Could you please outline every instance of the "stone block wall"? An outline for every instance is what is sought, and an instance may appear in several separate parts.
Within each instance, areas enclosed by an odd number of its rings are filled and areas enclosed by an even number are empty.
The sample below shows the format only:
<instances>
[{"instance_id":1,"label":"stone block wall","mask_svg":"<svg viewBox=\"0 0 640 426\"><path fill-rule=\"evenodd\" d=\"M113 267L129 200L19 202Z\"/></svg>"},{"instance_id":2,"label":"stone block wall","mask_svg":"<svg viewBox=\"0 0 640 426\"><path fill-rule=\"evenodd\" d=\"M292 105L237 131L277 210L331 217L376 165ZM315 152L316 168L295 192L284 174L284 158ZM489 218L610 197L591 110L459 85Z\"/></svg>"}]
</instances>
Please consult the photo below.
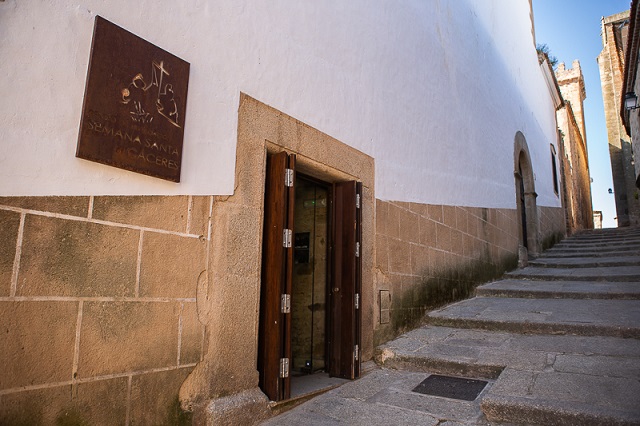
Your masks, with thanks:
<instances>
[{"instance_id":1,"label":"stone block wall","mask_svg":"<svg viewBox=\"0 0 640 426\"><path fill-rule=\"evenodd\" d=\"M97 197L0 197L0 308L2 362L0 368L0 424L177 424L190 418L179 408L178 393L181 385L202 356L204 330L197 317L196 290L199 275L207 268L212 197Z\"/></svg>"},{"instance_id":2,"label":"stone block wall","mask_svg":"<svg viewBox=\"0 0 640 426\"><path fill-rule=\"evenodd\" d=\"M517 267L519 232L516 210L460 207L376 200L376 248L377 304L382 310L376 310L377 319L376 344L383 342L418 324L427 310L471 295L476 284L498 277L506 270Z\"/></svg>"},{"instance_id":3,"label":"stone block wall","mask_svg":"<svg viewBox=\"0 0 640 426\"><path fill-rule=\"evenodd\" d=\"M564 209L538 206L537 210L540 227L539 233L541 249L546 250L552 247L566 236L565 213Z\"/></svg>"},{"instance_id":4,"label":"stone block wall","mask_svg":"<svg viewBox=\"0 0 640 426\"><path fill-rule=\"evenodd\" d=\"M624 71L624 58L625 54L623 41L626 37L629 21L629 10L621 13L607 17L602 20L602 33L603 49L598 58L606 126L607 130L616 208L618 226L640 225L640 194L636 186L636 178L633 157L633 150L631 140L624 127L620 115L620 109L621 95Z\"/></svg>"}]
</instances>

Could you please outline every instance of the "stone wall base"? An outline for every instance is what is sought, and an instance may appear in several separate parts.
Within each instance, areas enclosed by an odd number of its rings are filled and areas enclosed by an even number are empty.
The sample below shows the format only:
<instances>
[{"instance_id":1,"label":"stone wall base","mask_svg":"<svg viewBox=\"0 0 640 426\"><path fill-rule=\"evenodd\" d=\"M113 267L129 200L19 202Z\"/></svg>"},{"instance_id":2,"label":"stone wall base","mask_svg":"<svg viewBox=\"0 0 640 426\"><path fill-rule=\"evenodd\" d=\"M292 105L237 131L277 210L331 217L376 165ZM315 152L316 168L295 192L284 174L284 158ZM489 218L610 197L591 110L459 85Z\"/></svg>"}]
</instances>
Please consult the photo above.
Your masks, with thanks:
<instances>
[{"instance_id":1,"label":"stone wall base","mask_svg":"<svg viewBox=\"0 0 640 426\"><path fill-rule=\"evenodd\" d=\"M260 389L257 387L234 394L210 400L203 410L197 413L194 417L194 424L210 426L257 425L271 416L271 413L268 407L268 398L264 395Z\"/></svg>"}]
</instances>

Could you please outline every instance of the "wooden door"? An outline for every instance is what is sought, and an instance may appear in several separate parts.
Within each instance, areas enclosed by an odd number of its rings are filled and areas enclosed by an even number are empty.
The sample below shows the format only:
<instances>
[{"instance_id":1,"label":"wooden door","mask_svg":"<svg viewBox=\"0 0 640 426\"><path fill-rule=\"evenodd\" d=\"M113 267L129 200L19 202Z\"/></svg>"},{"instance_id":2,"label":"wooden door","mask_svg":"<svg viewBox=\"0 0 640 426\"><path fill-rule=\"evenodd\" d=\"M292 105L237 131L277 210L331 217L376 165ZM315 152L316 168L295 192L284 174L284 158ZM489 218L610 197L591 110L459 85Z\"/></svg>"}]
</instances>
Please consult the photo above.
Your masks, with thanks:
<instances>
[{"instance_id":1,"label":"wooden door","mask_svg":"<svg viewBox=\"0 0 640 426\"><path fill-rule=\"evenodd\" d=\"M263 236L263 250L258 359L259 383L264 393L273 401L279 401L290 397L289 361L291 352L290 341L291 325L290 302L292 275L293 251L292 245L294 196L293 183L295 172L295 156L284 152L268 156L267 163L265 197L265 212Z\"/></svg>"},{"instance_id":2,"label":"wooden door","mask_svg":"<svg viewBox=\"0 0 640 426\"><path fill-rule=\"evenodd\" d=\"M333 193L330 300L329 341L329 372L331 376L352 379L359 377L360 373L360 339L361 273L361 196L362 188L361 183L351 181L334 184Z\"/></svg>"}]
</instances>

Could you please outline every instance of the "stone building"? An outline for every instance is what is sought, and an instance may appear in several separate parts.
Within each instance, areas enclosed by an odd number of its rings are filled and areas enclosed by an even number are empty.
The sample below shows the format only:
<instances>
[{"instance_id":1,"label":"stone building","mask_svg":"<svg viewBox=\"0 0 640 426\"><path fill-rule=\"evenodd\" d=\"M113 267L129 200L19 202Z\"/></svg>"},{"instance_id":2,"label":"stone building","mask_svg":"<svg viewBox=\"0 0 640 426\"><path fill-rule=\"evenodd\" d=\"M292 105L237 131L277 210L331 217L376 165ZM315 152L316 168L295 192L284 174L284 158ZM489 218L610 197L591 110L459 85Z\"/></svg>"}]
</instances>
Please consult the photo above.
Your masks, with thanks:
<instances>
[{"instance_id":1,"label":"stone building","mask_svg":"<svg viewBox=\"0 0 640 426\"><path fill-rule=\"evenodd\" d=\"M563 178L564 203L566 214L567 232L572 233L578 230L593 228L593 216L591 194L591 180L589 171L588 154L584 119L583 102L586 97L584 81L579 61L574 60L571 68L567 69L564 63L560 63L555 71L555 75L564 101L562 106L557 112L558 127L561 133L562 143L561 166ZM551 145L552 157L556 155Z\"/></svg>"},{"instance_id":2,"label":"stone building","mask_svg":"<svg viewBox=\"0 0 640 426\"><path fill-rule=\"evenodd\" d=\"M629 10L602 19L602 28L601 32L603 49L598 58L608 138L617 215L618 226L636 225L640 223L640 201L635 183L636 177L631 140L623 124L621 113L623 95L623 84L629 25Z\"/></svg>"},{"instance_id":3,"label":"stone building","mask_svg":"<svg viewBox=\"0 0 640 426\"><path fill-rule=\"evenodd\" d=\"M0 424L252 424L283 406L268 401L289 401L310 373L354 380L378 344L417 324L427 309L468 296L476 283L496 277L566 233L556 160L550 162L550 151L560 152L555 109L537 59L530 2L510 0L372 3L364 0L322 2L225 0L184 2L69 0L54 2L7 0L0 2L0 94L0 144L0 308L2 361L0 368Z\"/></svg>"},{"instance_id":4,"label":"stone building","mask_svg":"<svg viewBox=\"0 0 640 426\"><path fill-rule=\"evenodd\" d=\"M594 225L594 229L602 229L602 211L594 211L593 217Z\"/></svg>"},{"instance_id":5,"label":"stone building","mask_svg":"<svg viewBox=\"0 0 640 426\"><path fill-rule=\"evenodd\" d=\"M633 159L640 158L640 145L637 141L640 136L640 124L637 109L629 109L625 108L625 97L633 97L640 93L640 83L638 82L639 64L640 29L638 1L633 1L631 5L626 43L627 48L625 56L623 82L620 94L622 98L620 101L620 115L628 135L630 135ZM634 193L634 198L638 195L637 191L640 187L640 163L634 161L635 180L636 190Z\"/></svg>"}]
</instances>

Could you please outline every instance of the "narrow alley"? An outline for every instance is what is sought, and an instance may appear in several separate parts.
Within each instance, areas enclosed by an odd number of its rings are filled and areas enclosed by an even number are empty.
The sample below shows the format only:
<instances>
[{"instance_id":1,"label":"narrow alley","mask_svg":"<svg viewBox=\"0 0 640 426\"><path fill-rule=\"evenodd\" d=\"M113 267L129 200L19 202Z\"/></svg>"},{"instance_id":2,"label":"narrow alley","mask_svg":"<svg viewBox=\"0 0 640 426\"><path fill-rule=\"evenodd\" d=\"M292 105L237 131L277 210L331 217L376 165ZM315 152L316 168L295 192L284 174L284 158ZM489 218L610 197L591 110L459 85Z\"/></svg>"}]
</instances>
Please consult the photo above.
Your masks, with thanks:
<instances>
[{"instance_id":1,"label":"narrow alley","mask_svg":"<svg viewBox=\"0 0 640 426\"><path fill-rule=\"evenodd\" d=\"M453 304L428 314L425 325L377 348L377 366L370 365L370 372L362 378L319 396L265 423L269 425L327 425L334 424L373 425L392 424L396 425L561 424L640 424L640 254L640 229L627 228L584 232L565 240L522 269L506 274L504 279L478 287L476 297ZM418 385L433 374L472 379L463 381L461 389L443 382L430 387L432 394L442 395L451 390L449 397L420 394ZM478 380L486 383L475 400L463 400L469 389Z\"/></svg>"}]
</instances>

